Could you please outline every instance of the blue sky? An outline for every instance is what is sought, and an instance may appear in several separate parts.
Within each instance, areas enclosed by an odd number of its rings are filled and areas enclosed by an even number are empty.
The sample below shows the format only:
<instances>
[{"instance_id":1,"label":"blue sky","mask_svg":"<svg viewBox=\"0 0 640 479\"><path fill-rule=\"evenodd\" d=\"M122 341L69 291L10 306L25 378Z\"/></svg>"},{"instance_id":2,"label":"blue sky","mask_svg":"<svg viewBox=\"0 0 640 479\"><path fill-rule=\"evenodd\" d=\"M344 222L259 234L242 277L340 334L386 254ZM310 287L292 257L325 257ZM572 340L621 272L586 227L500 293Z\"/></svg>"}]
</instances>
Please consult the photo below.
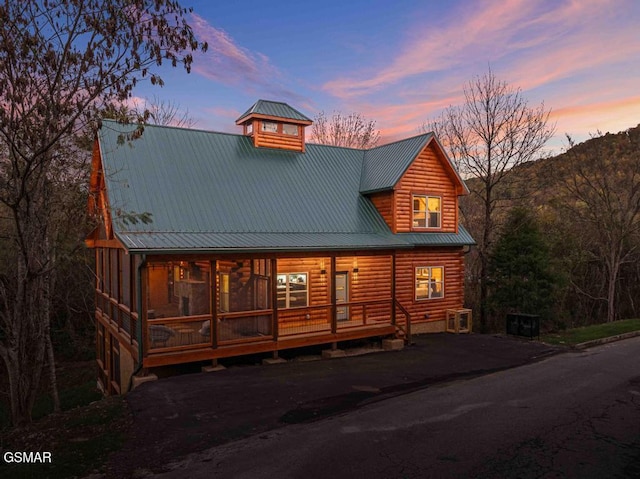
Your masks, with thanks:
<instances>
[{"instance_id":1,"label":"blue sky","mask_svg":"<svg viewBox=\"0 0 640 479\"><path fill-rule=\"evenodd\" d=\"M557 133L549 146L558 153L566 145L565 134L584 141L591 133L622 130L640 124L640 0L467 0L449 1L383 0L326 0L321 2L245 0L238 2L199 0L183 0L182 4L195 9L188 19L199 39L210 43L208 53L196 55L192 72L188 75L181 69L162 71L166 86L159 88L144 84L134 93L140 98L156 96L176 103L196 121L195 127L219 131L240 132L233 121L259 98L286 102L312 118L320 111L358 112L376 121L385 142L416 134L419 127L449 105L461 103L463 86L476 75L484 75L489 65L498 78L521 90L532 107L543 101L551 110Z\"/></svg>"}]
</instances>

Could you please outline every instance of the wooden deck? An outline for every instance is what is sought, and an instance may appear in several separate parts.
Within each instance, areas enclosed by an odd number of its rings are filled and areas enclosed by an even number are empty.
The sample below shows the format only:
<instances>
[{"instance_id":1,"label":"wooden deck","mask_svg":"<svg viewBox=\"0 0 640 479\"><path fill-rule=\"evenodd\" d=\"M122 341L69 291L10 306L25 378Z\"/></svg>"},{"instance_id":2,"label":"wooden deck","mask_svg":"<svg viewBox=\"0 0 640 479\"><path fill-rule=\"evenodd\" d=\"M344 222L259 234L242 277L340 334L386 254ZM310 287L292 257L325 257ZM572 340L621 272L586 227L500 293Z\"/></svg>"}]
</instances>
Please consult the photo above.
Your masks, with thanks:
<instances>
[{"instance_id":1,"label":"wooden deck","mask_svg":"<svg viewBox=\"0 0 640 479\"><path fill-rule=\"evenodd\" d=\"M209 346L195 349L163 352L150 352L143 360L143 367L153 367L192 362L211 360L258 353L271 352L314 345L329 344L336 342L373 337L392 335L396 333L396 327L388 323L377 325L371 325L360 327L343 328L334 334L326 330L292 336L283 336L276 340L271 339L265 340L259 337L232 343L222 344L215 348Z\"/></svg>"}]
</instances>

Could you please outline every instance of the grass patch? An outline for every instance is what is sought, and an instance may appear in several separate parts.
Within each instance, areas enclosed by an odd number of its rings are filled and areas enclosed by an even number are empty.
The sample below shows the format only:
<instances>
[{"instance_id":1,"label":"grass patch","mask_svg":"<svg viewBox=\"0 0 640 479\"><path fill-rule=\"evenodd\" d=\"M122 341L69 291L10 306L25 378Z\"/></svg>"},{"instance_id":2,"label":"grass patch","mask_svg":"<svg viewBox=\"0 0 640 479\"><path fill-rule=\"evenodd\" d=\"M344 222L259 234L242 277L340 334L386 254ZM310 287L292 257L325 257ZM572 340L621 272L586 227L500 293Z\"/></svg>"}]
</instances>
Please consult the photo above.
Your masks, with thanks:
<instances>
[{"instance_id":1,"label":"grass patch","mask_svg":"<svg viewBox=\"0 0 640 479\"><path fill-rule=\"evenodd\" d=\"M585 342L614 336L635 331L640 331L640 319L628 319L614 322L594 325L557 332L541 335L541 340L550 344L563 345L571 346Z\"/></svg>"}]
</instances>

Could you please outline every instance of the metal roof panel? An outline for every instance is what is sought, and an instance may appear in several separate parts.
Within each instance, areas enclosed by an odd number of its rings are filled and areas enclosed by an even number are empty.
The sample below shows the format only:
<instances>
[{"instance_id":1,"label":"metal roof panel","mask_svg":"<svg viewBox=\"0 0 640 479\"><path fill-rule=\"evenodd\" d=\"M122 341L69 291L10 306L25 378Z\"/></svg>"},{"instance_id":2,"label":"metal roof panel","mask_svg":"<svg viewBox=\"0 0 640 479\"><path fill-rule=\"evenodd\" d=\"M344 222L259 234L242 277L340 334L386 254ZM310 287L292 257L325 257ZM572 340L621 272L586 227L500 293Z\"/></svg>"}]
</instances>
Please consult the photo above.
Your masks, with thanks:
<instances>
[{"instance_id":1,"label":"metal roof panel","mask_svg":"<svg viewBox=\"0 0 640 479\"><path fill-rule=\"evenodd\" d=\"M458 235L434 233L393 235L384 220L370 200L361 194L363 165L370 151L313 144L306 144L306 153L255 147L248 136L148 125L139 139L121 142L122 135L137 127L105 120L98 134L99 143L115 233L129 249L139 251L197 251L400 248L418 245L455 245L474 244L464 229ZM369 160L379 170L370 176L369 186L381 186L412 161L429 137L424 135L377 150ZM151 213L151 223L125 221L124 213ZM384 159L397 163L393 168L384 165Z\"/></svg>"},{"instance_id":2,"label":"metal roof panel","mask_svg":"<svg viewBox=\"0 0 640 479\"><path fill-rule=\"evenodd\" d=\"M406 243L391 234L365 233L350 234L346 233L228 233L204 232L188 233L170 232L126 232L118 233L118 237L130 251L150 253L155 252L207 252L254 251L332 250L375 249L387 249L409 247Z\"/></svg>"},{"instance_id":3,"label":"metal roof panel","mask_svg":"<svg viewBox=\"0 0 640 479\"><path fill-rule=\"evenodd\" d=\"M367 150L365 154L360 183L360 193L365 194L392 189L429 141L433 135L428 133Z\"/></svg>"},{"instance_id":4,"label":"metal roof panel","mask_svg":"<svg viewBox=\"0 0 640 479\"><path fill-rule=\"evenodd\" d=\"M305 153L253 147L250 138L244 136L147 125L140 139L118 144L118 135L133 128L106 121L99 134L101 153L116 231L135 231L255 233L279 232L284 233L356 233L386 231L386 224L370 201L357 193L362 165L363 151L308 144ZM121 212L152 213L152 224L123 224Z\"/></svg>"},{"instance_id":5,"label":"metal roof panel","mask_svg":"<svg viewBox=\"0 0 640 479\"><path fill-rule=\"evenodd\" d=\"M237 124L242 122L246 118L254 114L277 117L281 118L307 122L312 122L309 118L297 110L293 108L286 103L266 100L259 100L235 121Z\"/></svg>"},{"instance_id":6,"label":"metal roof panel","mask_svg":"<svg viewBox=\"0 0 640 479\"><path fill-rule=\"evenodd\" d=\"M408 244L415 246L467 246L476 245L475 241L466 229L460 224L458 228L458 233L424 232L426 233L401 233L394 235L400 240Z\"/></svg>"}]
</instances>

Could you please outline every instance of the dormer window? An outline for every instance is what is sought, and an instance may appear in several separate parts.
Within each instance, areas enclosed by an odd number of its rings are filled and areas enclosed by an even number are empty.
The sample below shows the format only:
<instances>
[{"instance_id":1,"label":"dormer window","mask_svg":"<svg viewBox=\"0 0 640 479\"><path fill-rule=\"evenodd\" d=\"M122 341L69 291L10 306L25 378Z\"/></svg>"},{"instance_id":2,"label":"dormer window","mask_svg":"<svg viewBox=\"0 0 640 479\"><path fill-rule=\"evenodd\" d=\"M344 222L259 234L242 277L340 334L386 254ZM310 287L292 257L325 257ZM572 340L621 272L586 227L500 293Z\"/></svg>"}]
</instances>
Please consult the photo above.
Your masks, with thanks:
<instances>
[{"instance_id":1,"label":"dormer window","mask_svg":"<svg viewBox=\"0 0 640 479\"><path fill-rule=\"evenodd\" d=\"M253 124L252 122L248 122L246 125L246 133L247 135L251 135L253 132Z\"/></svg>"},{"instance_id":2,"label":"dormer window","mask_svg":"<svg viewBox=\"0 0 640 479\"><path fill-rule=\"evenodd\" d=\"M413 228L441 228L441 198L436 196L418 195L413 195Z\"/></svg>"},{"instance_id":3,"label":"dormer window","mask_svg":"<svg viewBox=\"0 0 640 479\"><path fill-rule=\"evenodd\" d=\"M298 126L294 124L287 123L283 123L282 128L283 134L295 136L298 136Z\"/></svg>"},{"instance_id":4,"label":"dormer window","mask_svg":"<svg viewBox=\"0 0 640 479\"><path fill-rule=\"evenodd\" d=\"M278 123L274 122L267 121L263 121L262 124L262 131L266 132L277 133L278 131Z\"/></svg>"}]
</instances>

